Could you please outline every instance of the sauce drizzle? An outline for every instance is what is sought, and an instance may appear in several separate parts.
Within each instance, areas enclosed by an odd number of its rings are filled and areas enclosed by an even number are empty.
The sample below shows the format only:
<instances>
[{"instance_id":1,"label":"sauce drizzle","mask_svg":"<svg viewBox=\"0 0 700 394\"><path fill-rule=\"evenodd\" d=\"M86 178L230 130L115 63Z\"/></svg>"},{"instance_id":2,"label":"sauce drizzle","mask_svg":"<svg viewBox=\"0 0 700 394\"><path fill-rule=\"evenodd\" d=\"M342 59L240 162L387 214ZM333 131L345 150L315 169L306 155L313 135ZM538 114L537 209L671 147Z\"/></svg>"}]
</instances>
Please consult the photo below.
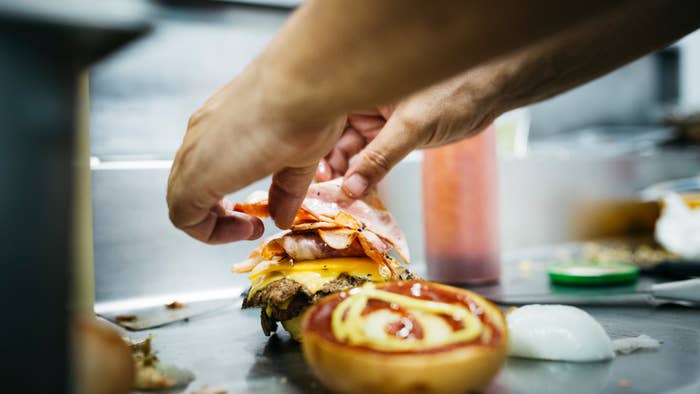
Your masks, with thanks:
<instances>
[{"instance_id":1,"label":"sauce drizzle","mask_svg":"<svg viewBox=\"0 0 700 394\"><path fill-rule=\"evenodd\" d=\"M445 345L438 347L419 350L384 350L362 345L354 345L354 347L381 353L430 353L448 350L461 346L493 346L499 343L502 337L499 327L491 320L483 308L465 293L452 291L420 281L401 281L381 284L375 289L390 292L422 300L434 301L444 303L459 303L468 308L489 330L491 335L487 337L479 337L473 340ZM363 316L381 309L387 309L402 316L399 320L388 324L384 327L386 333L402 339L421 339L425 336L421 326L411 313L398 305L380 300L370 299L362 312ZM306 329L318 334L328 341L338 344L350 345L345 341L341 341L334 336L331 321L331 316L336 307L349 296L348 292L342 292L326 298L314 308L307 320ZM464 327L464 322L444 314L439 316L455 331Z\"/></svg>"}]
</instances>

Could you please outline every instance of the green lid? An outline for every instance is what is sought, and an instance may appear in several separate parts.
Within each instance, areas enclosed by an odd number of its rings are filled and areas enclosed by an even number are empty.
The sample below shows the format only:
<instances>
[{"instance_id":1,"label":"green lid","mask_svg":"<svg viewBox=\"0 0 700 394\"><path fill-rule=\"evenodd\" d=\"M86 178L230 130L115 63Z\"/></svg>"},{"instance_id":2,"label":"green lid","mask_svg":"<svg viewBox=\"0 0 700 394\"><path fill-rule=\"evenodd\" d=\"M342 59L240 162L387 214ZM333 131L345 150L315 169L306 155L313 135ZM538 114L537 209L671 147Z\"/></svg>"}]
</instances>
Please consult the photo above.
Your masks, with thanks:
<instances>
[{"instance_id":1,"label":"green lid","mask_svg":"<svg viewBox=\"0 0 700 394\"><path fill-rule=\"evenodd\" d=\"M639 275L639 269L635 264L621 262L573 261L553 264L548 268L548 272L551 282L558 284L573 285L608 285L628 283L636 281Z\"/></svg>"}]
</instances>

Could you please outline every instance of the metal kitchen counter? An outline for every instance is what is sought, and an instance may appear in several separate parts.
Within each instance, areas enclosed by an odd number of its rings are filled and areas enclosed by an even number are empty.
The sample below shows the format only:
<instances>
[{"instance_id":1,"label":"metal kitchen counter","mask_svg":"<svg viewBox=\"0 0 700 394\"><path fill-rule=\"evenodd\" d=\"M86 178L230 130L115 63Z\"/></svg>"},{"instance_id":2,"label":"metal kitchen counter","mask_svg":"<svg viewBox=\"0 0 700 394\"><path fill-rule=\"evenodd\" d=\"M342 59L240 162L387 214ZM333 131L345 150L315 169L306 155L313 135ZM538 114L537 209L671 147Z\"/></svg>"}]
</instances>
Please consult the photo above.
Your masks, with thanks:
<instances>
[{"instance_id":1,"label":"metal kitchen counter","mask_svg":"<svg viewBox=\"0 0 700 394\"><path fill-rule=\"evenodd\" d=\"M632 307L588 307L584 308L598 320L613 339L646 334L663 342L656 351L643 351L620 356L609 362L582 363L551 362L509 358L507 365L485 392L492 393L613 393L619 392L650 393L700 393L700 310L674 306L665 306L654 308ZM267 338L262 334L259 323L259 310L241 310L239 298L231 306L182 322L147 331L126 333L133 338L142 338L149 334L154 334L153 344L163 362L189 369L197 376L188 387L170 391L172 393L190 393L204 385L225 387L229 393L305 393L326 392L314 378L305 363L299 346L284 333ZM567 247L534 249L505 255L501 291L538 292L547 285L544 275L545 261L555 259L566 253ZM644 286L647 281L642 280L639 286Z\"/></svg>"}]
</instances>

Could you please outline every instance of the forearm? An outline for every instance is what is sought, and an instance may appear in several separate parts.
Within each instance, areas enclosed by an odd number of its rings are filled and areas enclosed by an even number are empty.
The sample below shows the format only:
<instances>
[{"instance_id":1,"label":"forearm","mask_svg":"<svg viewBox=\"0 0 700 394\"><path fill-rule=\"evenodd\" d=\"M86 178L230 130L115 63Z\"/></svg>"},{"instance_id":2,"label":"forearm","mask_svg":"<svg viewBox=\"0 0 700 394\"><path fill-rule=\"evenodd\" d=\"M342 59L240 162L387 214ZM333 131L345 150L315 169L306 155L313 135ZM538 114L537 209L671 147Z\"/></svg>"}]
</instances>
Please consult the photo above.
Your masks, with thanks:
<instances>
[{"instance_id":1,"label":"forearm","mask_svg":"<svg viewBox=\"0 0 700 394\"><path fill-rule=\"evenodd\" d=\"M284 105L293 107L293 112L323 117L337 115L349 110L391 101L460 71L522 46L608 9L620 1L584 1L566 2L546 0L538 1L507 0L471 1L375 0L310 0L297 11L258 60L254 68L266 91L275 91Z\"/></svg>"},{"instance_id":2,"label":"forearm","mask_svg":"<svg viewBox=\"0 0 700 394\"><path fill-rule=\"evenodd\" d=\"M699 23L700 3L689 1L640 0L632 3L621 4L564 31L516 51L480 65L402 99L390 115L382 114L386 120L381 131L366 147L351 152L357 156L349 165L338 159L339 154L329 156L328 162L336 172L345 173L344 191L353 196L361 195L368 187L377 183L388 170L414 149L448 144L479 132L505 111L547 98L600 76L655 49L661 48L697 28ZM351 117L352 130L345 132L349 136L369 130L372 123L366 120L353 122ZM346 142L335 151L344 149L346 158L350 142Z\"/></svg>"},{"instance_id":3,"label":"forearm","mask_svg":"<svg viewBox=\"0 0 700 394\"><path fill-rule=\"evenodd\" d=\"M662 48L700 27L700 3L692 1L654 0L642 0L630 5L623 5L555 36L525 48L498 61L485 64L459 76L466 91L476 92L475 98L485 110L496 116L508 110L546 99L601 76L654 50Z\"/></svg>"}]
</instances>

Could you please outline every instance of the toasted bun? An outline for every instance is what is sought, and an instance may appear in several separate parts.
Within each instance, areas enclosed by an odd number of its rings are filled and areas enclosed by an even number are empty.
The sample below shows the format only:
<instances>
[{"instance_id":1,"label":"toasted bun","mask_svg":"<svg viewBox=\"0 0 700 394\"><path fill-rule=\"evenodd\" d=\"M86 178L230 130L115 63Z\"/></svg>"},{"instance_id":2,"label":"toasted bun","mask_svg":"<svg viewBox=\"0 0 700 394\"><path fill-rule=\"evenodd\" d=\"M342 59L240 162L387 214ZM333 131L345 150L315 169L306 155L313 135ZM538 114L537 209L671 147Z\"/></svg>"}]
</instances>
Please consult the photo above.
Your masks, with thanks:
<instances>
[{"instance_id":1,"label":"toasted bun","mask_svg":"<svg viewBox=\"0 0 700 394\"><path fill-rule=\"evenodd\" d=\"M306 313L302 324L304 339L302 343L304 355L317 378L326 386L336 392L347 393L369 392L374 393L462 393L483 389L493 378L502 366L506 358L508 338L506 325L501 311L492 304L476 294L465 290L434 284L427 285L463 293L486 311L500 336L497 342L486 345L480 344L466 344L449 347L445 350L410 352L373 351L366 348L330 341L317 331L310 328L311 316L323 305L341 296L337 294L326 298Z\"/></svg>"}]
</instances>

